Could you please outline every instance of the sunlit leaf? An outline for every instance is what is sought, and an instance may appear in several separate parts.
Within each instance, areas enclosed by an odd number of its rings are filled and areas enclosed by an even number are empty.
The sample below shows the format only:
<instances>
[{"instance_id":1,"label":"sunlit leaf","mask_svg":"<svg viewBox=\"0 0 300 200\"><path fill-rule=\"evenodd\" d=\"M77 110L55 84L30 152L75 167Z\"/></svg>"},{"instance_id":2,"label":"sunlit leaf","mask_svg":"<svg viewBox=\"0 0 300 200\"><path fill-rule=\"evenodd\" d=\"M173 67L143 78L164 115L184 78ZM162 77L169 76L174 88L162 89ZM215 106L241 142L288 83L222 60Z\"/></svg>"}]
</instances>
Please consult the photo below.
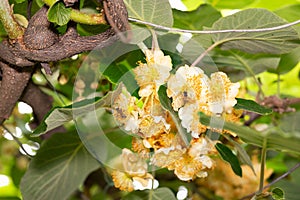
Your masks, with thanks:
<instances>
[{"instance_id":1,"label":"sunlit leaf","mask_svg":"<svg viewBox=\"0 0 300 200\"><path fill-rule=\"evenodd\" d=\"M182 0L182 3L185 5L188 10L194 10L198 8L201 4L205 3L205 1L199 0Z\"/></svg>"},{"instance_id":2,"label":"sunlit leaf","mask_svg":"<svg viewBox=\"0 0 300 200\"><path fill-rule=\"evenodd\" d=\"M254 0L244 0L240 1L224 0L219 0L217 1L213 0L209 0L210 3L215 7L221 9L237 9L245 7L253 3L254 2L256 1Z\"/></svg>"},{"instance_id":3,"label":"sunlit leaf","mask_svg":"<svg viewBox=\"0 0 300 200\"><path fill-rule=\"evenodd\" d=\"M300 2L297 0L272 0L272 2L263 0L258 0L252 5L250 6L255 7L265 8L270 10L274 10L279 8L283 8L292 4L297 4Z\"/></svg>"},{"instance_id":4,"label":"sunlit leaf","mask_svg":"<svg viewBox=\"0 0 300 200\"><path fill-rule=\"evenodd\" d=\"M245 52L252 53L259 53L282 54L290 52L293 49L299 46L299 37L296 31L291 27L282 29L269 31L257 32L246 32L240 33L234 32L213 34L213 38L214 42L220 43L222 49L226 50L233 49L237 49ZM237 13L220 19L213 25L212 29L216 30L233 29L249 29L268 28L286 24L286 21L269 11L264 9L247 9Z\"/></svg>"},{"instance_id":5,"label":"sunlit leaf","mask_svg":"<svg viewBox=\"0 0 300 200\"><path fill-rule=\"evenodd\" d=\"M257 113L263 115L267 115L272 113L273 112L272 109L259 105L259 104L252 100L249 100L240 98L236 98L237 102L237 104L233 107L236 109L241 109Z\"/></svg>"},{"instance_id":6,"label":"sunlit leaf","mask_svg":"<svg viewBox=\"0 0 300 200\"><path fill-rule=\"evenodd\" d=\"M121 91L121 83L120 85L115 91L111 92L108 93L105 97L101 98L82 100L84 101L77 102L71 105L63 107L57 107L52 109L47 115L44 119L42 123L35 129L32 135L33 136L38 136L56 128L64 124L73 120L74 116L81 116L86 114L94 110L104 106L110 106L112 99L114 99Z\"/></svg>"},{"instance_id":7,"label":"sunlit leaf","mask_svg":"<svg viewBox=\"0 0 300 200\"><path fill-rule=\"evenodd\" d=\"M232 150L225 145L221 143L217 143L215 146L217 150L223 159L228 162L231 166L231 167L235 174L242 177L242 169L238 160L237 156L233 154Z\"/></svg>"},{"instance_id":8,"label":"sunlit leaf","mask_svg":"<svg viewBox=\"0 0 300 200\"><path fill-rule=\"evenodd\" d=\"M183 29L198 30L202 30L204 26L210 27L217 20L222 17L221 13L210 5L206 4L203 4L195 10L187 12L177 10L173 10L174 22L174 27L180 28Z\"/></svg>"},{"instance_id":9,"label":"sunlit leaf","mask_svg":"<svg viewBox=\"0 0 300 200\"><path fill-rule=\"evenodd\" d=\"M48 19L49 21L57 24L61 26L62 26L68 23L70 19L71 9L72 8L66 8L63 2L58 1L55 3L49 8L48 13Z\"/></svg>"},{"instance_id":10,"label":"sunlit leaf","mask_svg":"<svg viewBox=\"0 0 300 200\"><path fill-rule=\"evenodd\" d=\"M36 156L32 160L26 173L21 182L21 191L24 200L49 200L58 199L63 200L68 198L70 194L76 190L83 182L87 175L99 167L99 163L86 151L77 134L63 133L65 134L55 134L48 140L43 143Z\"/></svg>"}]
</instances>

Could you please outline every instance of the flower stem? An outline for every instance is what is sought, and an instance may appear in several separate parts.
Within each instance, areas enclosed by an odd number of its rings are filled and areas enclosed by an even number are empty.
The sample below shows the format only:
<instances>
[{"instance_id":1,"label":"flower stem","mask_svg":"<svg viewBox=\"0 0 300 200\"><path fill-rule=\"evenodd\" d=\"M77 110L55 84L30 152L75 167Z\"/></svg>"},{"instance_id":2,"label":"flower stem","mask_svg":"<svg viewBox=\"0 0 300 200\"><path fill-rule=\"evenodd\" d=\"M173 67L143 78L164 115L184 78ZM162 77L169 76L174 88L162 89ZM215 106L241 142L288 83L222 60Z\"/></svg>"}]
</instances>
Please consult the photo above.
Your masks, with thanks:
<instances>
[{"instance_id":1,"label":"flower stem","mask_svg":"<svg viewBox=\"0 0 300 200\"><path fill-rule=\"evenodd\" d=\"M267 146L266 148L267 144L267 139L264 139L263 144L261 155L261 161L260 176L260 180L259 189L257 195L261 194L263 192L264 188L264 174L265 168L266 158Z\"/></svg>"},{"instance_id":2,"label":"flower stem","mask_svg":"<svg viewBox=\"0 0 300 200\"><path fill-rule=\"evenodd\" d=\"M24 34L24 30L15 20L13 16L13 12L12 8L9 4L8 0L1 0L0 3L0 23L1 21L7 34L10 39L16 39Z\"/></svg>"}]
</instances>

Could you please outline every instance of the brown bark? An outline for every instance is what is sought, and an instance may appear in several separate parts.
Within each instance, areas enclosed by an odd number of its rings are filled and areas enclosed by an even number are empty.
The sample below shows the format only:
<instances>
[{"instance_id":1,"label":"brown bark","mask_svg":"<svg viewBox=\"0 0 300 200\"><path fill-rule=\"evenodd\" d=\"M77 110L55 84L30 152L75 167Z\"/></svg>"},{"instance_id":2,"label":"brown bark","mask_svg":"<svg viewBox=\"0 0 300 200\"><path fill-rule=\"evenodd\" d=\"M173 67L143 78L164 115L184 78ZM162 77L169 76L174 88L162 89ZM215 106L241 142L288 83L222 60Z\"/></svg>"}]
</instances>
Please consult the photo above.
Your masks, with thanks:
<instances>
[{"instance_id":1,"label":"brown bark","mask_svg":"<svg viewBox=\"0 0 300 200\"><path fill-rule=\"evenodd\" d=\"M32 67L25 70L23 69L21 70L15 67L10 66L2 62L0 62L0 67L2 71L2 79L0 87L0 124L2 124L5 119L7 119L10 115L16 103L22 94L23 91L27 84L29 79L30 79L32 71Z\"/></svg>"},{"instance_id":2,"label":"brown bark","mask_svg":"<svg viewBox=\"0 0 300 200\"><path fill-rule=\"evenodd\" d=\"M47 7L43 7L30 19L29 24L24 34L24 36L16 40L5 40L0 43L0 72L2 72L2 81L0 78L0 125L9 117L14 106L21 96L26 86L37 63L46 63L61 60L83 52L92 50L95 48L102 48L112 44L120 37L115 33L120 33L129 29L127 10L122 0L105 0L104 3L106 5L104 10L107 19L109 19L110 28L104 32L93 36L79 36L76 30L73 22L70 22L67 32L63 35L59 35L54 31L51 23L47 19ZM46 99L40 95L41 99L29 98L28 91L23 94L23 100L26 100L28 104L33 104L34 111L40 113L39 115L45 115L45 110L50 108L49 104L42 110L38 110L41 108L34 108L40 106ZM32 90L32 87L26 90ZM43 66L48 66L44 64Z\"/></svg>"}]
</instances>

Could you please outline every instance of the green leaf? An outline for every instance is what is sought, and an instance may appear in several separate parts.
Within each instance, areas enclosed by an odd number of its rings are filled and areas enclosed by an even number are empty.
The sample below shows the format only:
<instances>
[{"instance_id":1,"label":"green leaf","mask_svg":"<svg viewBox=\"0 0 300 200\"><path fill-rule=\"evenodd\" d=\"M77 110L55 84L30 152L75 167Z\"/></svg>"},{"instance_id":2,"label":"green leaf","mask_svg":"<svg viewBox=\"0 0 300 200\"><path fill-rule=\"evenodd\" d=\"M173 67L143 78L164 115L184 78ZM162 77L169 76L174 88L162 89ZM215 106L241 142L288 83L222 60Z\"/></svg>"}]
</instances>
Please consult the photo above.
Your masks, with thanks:
<instances>
[{"instance_id":1,"label":"green leaf","mask_svg":"<svg viewBox=\"0 0 300 200\"><path fill-rule=\"evenodd\" d=\"M188 145L192 139L191 134L187 133L186 129L182 127L181 122L178 116L177 112L175 112L172 106L171 100L167 95L166 91L166 87L162 85L159 89L158 92L159 99L162 106L165 110L169 111L170 114L175 124L182 139L186 145Z\"/></svg>"},{"instance_id":2,"label":"green leaf","mask_svg":"<svg viewBox=\"0 0 300 200\"><path fill-rule=\"evenodd\" d=\"M232 150L225 145L221 143L217 143L215 146L217 150L223 159L228 162L231 166L231 167L235 174L241 177L242 177L242 169L238 160L237 156L233 154Z\"/></svg>"},{"instance_id":3,"label":"green leaf","mask_svg":"<svg viewBox=\"0 0 300 200\"><path fill-rule=\"evenodd\" d=\"M280 58L274 55L256 54L250 54L238 51L222 51L216 49L215 51L211 52L211 56L213 61L217 66L219 70L226 72L228 74L232 81L237 81L241 80L245 77L251 76L253 77L257 74L271 69L271 70L275 69L278 65ZM208 62L204 59L203 65L207 68L212 65Z\"/></svg>"},{"instance_id":4,"label":"green leaf","mask_svg":"<svg viewBox=\"0 0 300 200\"><path fill-rule=\"evenodd\" d=\"M300 60L300 47L298 47L291 51L290 53L282 55L280 59L280 61L276 69L269 69L268 71L273 73L280 74L284 74L290 71L295 67L296 67Z\"/></svg>"},{"instance_id":5,"label":"green leaf","mask_svg":"<svg viewBox=\"0 0 300 200\"><path fill-rule=\"evenodd\" d=\"M273 189L272 189L271 193L273 194L271 194L274 199L275 200L284 200L285 198L284 191L281 189L277 187Z\"/></svg>"},{"instance_id":6,"label":"green leaf","mask_svg":"<svg viewBox=\"0 0 300 200\"><path fill-rule=\"evenodd\" d=\"M118 88L114 91L110 92L104 97L100 99L99 98L93 99L89 99L74 103L74 104L68 106L62 107L56 107L51 110L45 117L43 121L34 131L32 135L33 136L38 136L56 128L64 124L73 120L74 116L79 117L77 116L82 116L94 110L102 107L109 106L114 98L121 92L121 83Z\"/></svg>"},{"instance_id":7,"label":"green leaf","mask_svg":"<svg viewBox=\"0 0 300 200\"><path fill-rule=\"evenodd\" d=\"M272 113L273 112L272 109L259 105L259 104L252 100L249 100L240 98L236 98L237 102L237 104L233 107L236 109L241 109L257 113L263 115L268 115Z\"/></svg>"},{"instance_id":8,"label":"green leaf","mask_svg":"<svg viewBox=\"0 0 300 200\"><path fill-rule=\"evenodd\" d=\"M32 160L27 171L24 176L21 182L21 190L24 200L48 200L61 199L59 200L67 199L71 193L75 191L83 182L88 174L99 167L99 163L91 157L91 155L86 151L77 134L64 133L62 134L55 134L48 140L43 143L36 156Z\"/></svg>"},{"instance_id":9,"label":"green leaf","mask_svg":"<svg viewBox=\"0 0 300 200\"><path fill-rule=\"evenodd\" d=\"M223 118L219 118L213 117L214 120L216 124L224 124L223 129L231 131L235 133L245 142L249 144L252 144L261 147L263 146L263 141L266 140L267 142L266 146L268 149L272 149L282 151L288 151L300 155L300 138L296 137L288 136L290 135L280 133L274 128L275 129L270 128L267 133L263 132L260 132L253 129L245 126L241 126L234 123L228 122L224 122ZM200 122L206 126L210 126L210 121L211 117L204 114L205 113L200 113Z\"/></svg>"},{"instance_id":10,"label":"green leaf","mask_svg":"<svg viewBox=\"0 0 300 200\"><path fill-rule=\"evenodd\" d=\"M48 13L48 20L51 22L58 24L60 26L62 26L68 23L70 19L71 9L72 8L66 8L63 2L57 1L49 8Z\"/></svg>"},{"instance_id":11,"label":"green leaf","mask_svg":"<svg viewBox=\"0 0 300 200\"><path fill-rule=\"evenodd\" d=\"M126 5L129 17L135 18L141 20L154 23L160 25L170 27L172 27L173 23L173 21L172 10L168 0L142 0L138 1L134 0L124 0L125 5ZM131 39L131 43L136 44L141 42L150 36L150 32L145 28L132 24L131 27L132 25L133 38Z\"/></svg>"},{"instance_id":12,"label":"green leaf","mask_svg":"<svg viewBox=\"0 0 300 200\"><path fill-rule=\"evenodd\" d=\"M217 1L213 0L209 0L210 3L215 7L219 9L237 9L245 7L253 3L254 2L256 1L254 0L246 0L240 1L224 0L219 0Z\"/></svg>"},{"instance_id":13,"label":"green leaf","mask_svg":"<svg viewBox=\"0 0 300 200\"><path fill-rule=\"evenodd\" d=\"M159 188L155 190L151 191L151 194L149 191L149 196L152 195L152 198L148 198L154 200L175 200L177 199L174 194L169 188L163 187L161 188Z\"/></svg>"},{"instance_id":14,"label":"green leaf","mask_svg":"<svg viewBox=\"0 0 300 200\"><path fill-rule=\"evenodd\" d=\"M299 46L299 38L298 33L291 27L282 29L269 31L257 32L246 32L240 33L234 32L213 34L213 38L214 42L219 43L224 50L235 49L250 53L259 53L282 54L290 52L293 49ZM222 18L215 22L212 28L213 30L238 29L253 29L268 28L286 24L286 21L269 11L264 9L248 9L239 12L235 14Z\"/></svg>"},{"instance_id":15,"label":"green leaf","mask_svg":"<svg viewBox=\"0 0 300 200\"><path fill-rule=\"evenodd\" d=\"M217 20L222 17L221 13L210 5L207 4L203 4L195 10L193 11L186 12L173 9L174 23L174 27L180 28L181 29L198 30L202 30L204 26L210 27Z\"/></svg>"},{"instance_id":16,"label":"green leaf","mask_svg":"<svg viewBox=\"0 0 300 200\"><path fill-rule=\"evenodd\" d=\"M254 174L256 174L251 160L248 154L245 149L241 146L241 144L235 141L230 137L229 137L226 135L224 135L225 138L232 144L233 144L234 147L237 153L237 156L241 164L244 164L249 166L250 167Z\"/></svg>"}]
</instances>

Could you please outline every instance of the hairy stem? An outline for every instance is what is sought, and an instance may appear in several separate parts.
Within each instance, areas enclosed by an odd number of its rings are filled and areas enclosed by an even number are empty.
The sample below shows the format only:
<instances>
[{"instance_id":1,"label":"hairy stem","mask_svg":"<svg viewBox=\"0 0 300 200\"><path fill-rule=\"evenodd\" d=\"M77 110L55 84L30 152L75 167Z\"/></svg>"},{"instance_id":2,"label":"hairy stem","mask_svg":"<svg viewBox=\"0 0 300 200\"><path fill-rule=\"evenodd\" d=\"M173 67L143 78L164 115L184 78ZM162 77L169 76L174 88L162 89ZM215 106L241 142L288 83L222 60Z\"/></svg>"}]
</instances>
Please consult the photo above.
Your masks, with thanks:
<instances>
[{"instance_id":1,"label":"hairy stem","mask_svg":"<svg viewBox=\"0 0 300 200\"><path fill-rule=\"evenodd\" d=\"M10 39L16 39L24 34L24 30L21 27L15 20L13 16L13 14L12 7L9 5L8 0L1 0L0 3L0 23L1 21L7 34Z\"/></svg>"},{"instance_id":2,"label":"hairy stem","mask_svg":"<svg viewBox=\"0 0 300 200\"><path fill-rule=\"evenodd\" d=\"M266 148L267 144L267 140L265 139L264 139L261 155L261 161L260 176L260 182L259 186L258 195L262 193L264 189L264 176L265 166L266 158L267 146Z\"/></svg>"}]
</instances>

